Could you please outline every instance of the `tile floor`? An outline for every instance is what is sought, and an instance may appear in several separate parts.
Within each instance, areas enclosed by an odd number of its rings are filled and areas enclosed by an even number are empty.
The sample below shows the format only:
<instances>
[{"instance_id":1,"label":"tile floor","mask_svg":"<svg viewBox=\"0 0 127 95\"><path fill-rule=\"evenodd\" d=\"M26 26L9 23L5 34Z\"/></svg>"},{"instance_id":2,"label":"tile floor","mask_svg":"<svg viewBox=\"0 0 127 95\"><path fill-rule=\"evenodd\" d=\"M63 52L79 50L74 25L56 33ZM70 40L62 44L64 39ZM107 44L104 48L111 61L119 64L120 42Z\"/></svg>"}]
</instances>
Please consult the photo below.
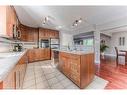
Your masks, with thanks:
<instances>
[{"instance_id":1,"label":"tile floor","mask_svg":"<svg viewBox=\"0 0 127 95\"><path fill-rule=\"evenodd\" d=\"M24 77L23 89L80 89L77 86L64 75L60 72L52 62L51 60L47 60L49 61L44 61L36 62L28 64L26 72L25 79ZM103 84L103 87L102 85L97 88L103 88L107 85L103 83L106 83L104 82L103 81L103 79L101 84ZM92 84L90 84L95 86L92 86L92 88L96 88L95 83L99 84L97 83L99 82L95 82ZM92 80L94 81L98 80L96 79ZM91 88L91 86L88 86L88 88Z\"/></svg>"}]
</instances>

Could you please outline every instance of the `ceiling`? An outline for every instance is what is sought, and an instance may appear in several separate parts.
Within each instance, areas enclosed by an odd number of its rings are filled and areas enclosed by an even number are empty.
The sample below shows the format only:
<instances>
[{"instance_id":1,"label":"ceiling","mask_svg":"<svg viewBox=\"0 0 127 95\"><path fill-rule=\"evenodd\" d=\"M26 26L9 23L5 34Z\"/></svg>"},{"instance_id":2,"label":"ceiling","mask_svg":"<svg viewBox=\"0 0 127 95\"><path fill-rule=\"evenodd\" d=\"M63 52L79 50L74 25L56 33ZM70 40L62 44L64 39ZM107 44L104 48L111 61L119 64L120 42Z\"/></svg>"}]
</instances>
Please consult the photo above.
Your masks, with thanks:
<instances>
[{"instance_id":1,"label":"ceiling","mask_svg":"<svg viewBox=\"0 0 127 95\"><path fill-rule=\"evenodd\" d=\"M88 28L86 27L91 27L92 30L92 28L95 24L100 31L110 33L118 31L127 31L127 7L125 6L14 6L14 7L21 22L22 23L28 26L35 27L42 27L59 30L63 31L67 31L71 33L73 33L79 31L88 31L84 29ZM81 17L82 19L82 23L75 27L72 27L73 22ZM49 20L46 25L43 25L42 23L45 17L49 16ZM59 27L60 26L62 27ZM123 27L120 27L121 26Z\"/></svg>"}]
</instances>

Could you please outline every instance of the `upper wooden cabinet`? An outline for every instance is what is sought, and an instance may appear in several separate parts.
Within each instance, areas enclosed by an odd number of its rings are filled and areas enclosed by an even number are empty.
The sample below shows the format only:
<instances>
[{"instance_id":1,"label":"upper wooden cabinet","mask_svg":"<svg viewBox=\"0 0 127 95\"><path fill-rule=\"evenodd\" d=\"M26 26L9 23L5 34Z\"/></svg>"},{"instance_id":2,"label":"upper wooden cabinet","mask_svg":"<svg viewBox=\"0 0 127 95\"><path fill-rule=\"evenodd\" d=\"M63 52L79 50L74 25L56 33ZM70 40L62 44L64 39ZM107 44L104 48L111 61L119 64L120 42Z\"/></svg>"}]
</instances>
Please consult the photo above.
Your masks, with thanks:
<instances>
[{"instance_id":1,"label":"upper wooden cabinet","mask_svg":"<svg viewBox=\"0 0 127 95\"><path fill-rule=\"evenodd\" d=\"M34 28L30 27L20 24L19 27L20 34L20 38L18 38L22 41L33 42L37 42L38 40L38 28Z\"/></svg>"},{"instance_id":2,"label":"upper wooden cabinet","mask_svg":"<svg viewBox=\"0 0 127 95\"><path fill-rule=\"evenodd\" d=\"M47 29L43 28L39 28L39 39L50 38L59 38L59 32L55 30Z\"/></svg>"},{"instance_id":3,"label":"upper wooden cabinet","mask_svg":"<svg viewBox=\"0 0 127 95\"><path fill-rule=\"evenodd\" d=\"M13 37L13 25L16 25L17 21L17 17L14 9L12 6L0 6L0 35L5 36Z\"/></svg>"},{"instance_id":4,"label":"upper wooden cabinet","mask_svg":"<svg viewBox=\"0 0 127 95\"><path fill-rule=\"evenodd\" d=\"M38 41L38 29L36 28L32 28L28 29L28 30L27 34L28 32L27 37L27 41L31 42L36 41L34 42Z\"/></svg>"}]
</instances>

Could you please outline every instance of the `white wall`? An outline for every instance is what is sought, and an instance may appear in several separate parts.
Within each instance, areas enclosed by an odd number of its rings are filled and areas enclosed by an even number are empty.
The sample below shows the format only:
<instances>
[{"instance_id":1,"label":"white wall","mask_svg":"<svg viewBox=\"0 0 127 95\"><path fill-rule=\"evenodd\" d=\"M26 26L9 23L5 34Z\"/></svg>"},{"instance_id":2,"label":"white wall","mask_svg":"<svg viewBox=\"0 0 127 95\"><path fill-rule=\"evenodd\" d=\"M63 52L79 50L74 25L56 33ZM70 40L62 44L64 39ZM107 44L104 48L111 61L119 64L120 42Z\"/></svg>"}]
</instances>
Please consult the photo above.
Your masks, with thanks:
<instances>
[{"instance_id":1,"label":"white wall","mask_svg":"<svg viewBox=\"0 0 127 95\"><path fill-rule=\"evenodd\" d=\"M99 65L100 61L100 31L96 30L94 33L94 45L95 57L95 63L98 63Z\"/></svg>"},{"instance_id":2,"label":"white wall","mask_svg":"<svg viewBox=\"0 0 127 95\"><path fill-rule=\"evenodd\" d=\"M60 31L60 46L68 46L68 44L71 45L73 44L73 35L63 31Z\"/></svg>"},{"instance_id":3,"label":"white wall","mask_svg":"<svg viewBox=\"0 0 127 95\"><path fill-rule=\"evenodd\" d=\"M115 49L114 48L115 46L118 47L119 50L127 50L127 31L123 32L117 32L112 34L111 41L111 53L114 54L115 54ZM125 37L125 46L119 46L119 37Z\"/></svg>"}]
</instances>

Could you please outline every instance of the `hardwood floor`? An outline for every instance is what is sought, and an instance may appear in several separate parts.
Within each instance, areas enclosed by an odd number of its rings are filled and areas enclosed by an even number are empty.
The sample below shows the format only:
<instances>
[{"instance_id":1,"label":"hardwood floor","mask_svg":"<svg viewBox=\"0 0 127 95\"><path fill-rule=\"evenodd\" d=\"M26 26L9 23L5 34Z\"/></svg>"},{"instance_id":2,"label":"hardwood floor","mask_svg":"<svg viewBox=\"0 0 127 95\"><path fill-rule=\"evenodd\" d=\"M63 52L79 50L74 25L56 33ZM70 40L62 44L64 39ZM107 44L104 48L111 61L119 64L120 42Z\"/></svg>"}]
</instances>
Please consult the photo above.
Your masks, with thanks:
<instances>
[{"instance_id":1,"label":"hardwood floor","mask_svg":"<svg viewBox=\"0 0 127 95\"><path fill-rule=\"evenodd\" d=\"M101 63L100 66L96 65L96 75L99 76L104 79L109 81L109 82L105 88L106 89L127 89L127 65L120 65L116 66L115 58L111 57L113 58L105 56L105 58L103 59L101 59Z\"/></svg>"}]
</instances>

